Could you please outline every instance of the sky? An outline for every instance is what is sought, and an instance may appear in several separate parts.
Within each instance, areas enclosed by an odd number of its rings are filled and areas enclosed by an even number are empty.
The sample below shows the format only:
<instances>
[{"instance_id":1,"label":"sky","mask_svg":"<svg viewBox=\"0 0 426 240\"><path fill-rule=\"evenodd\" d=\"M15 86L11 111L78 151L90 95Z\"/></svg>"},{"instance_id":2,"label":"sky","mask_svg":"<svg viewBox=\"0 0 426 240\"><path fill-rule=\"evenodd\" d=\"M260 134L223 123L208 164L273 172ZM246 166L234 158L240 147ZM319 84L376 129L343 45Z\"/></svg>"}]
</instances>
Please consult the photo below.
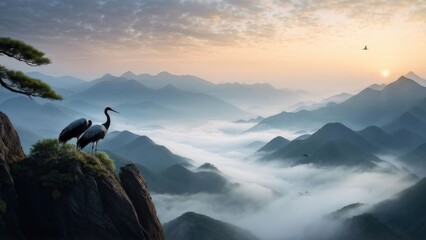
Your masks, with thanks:
<instances>
[{"instance_id":1,"label":"sky","mask_svg":"<svg viewBox=\"0 0 426 240\"><path fill-rule=\"evenodd\" d=\"M97 1L77 0L73 1L57 0L0 0L0 35L20 39L44 51L53 61L52 65L36 68L30 68L22 64L0 57L0 64L24 71L38 71L53 75L71 75L89 80L96 78L108 72L117 75L130 70L136 73L156 74L163 71L179 74L192 74L213 82L268 82L277 87L308 90L357 89L373 83L389 82L410 71L426 77L426 0L361 0L357 1L341 0L303 0L299 1L283 0L107 0ZM361 50L367 44L369 51Z\"/></svg>"}]
</instances>

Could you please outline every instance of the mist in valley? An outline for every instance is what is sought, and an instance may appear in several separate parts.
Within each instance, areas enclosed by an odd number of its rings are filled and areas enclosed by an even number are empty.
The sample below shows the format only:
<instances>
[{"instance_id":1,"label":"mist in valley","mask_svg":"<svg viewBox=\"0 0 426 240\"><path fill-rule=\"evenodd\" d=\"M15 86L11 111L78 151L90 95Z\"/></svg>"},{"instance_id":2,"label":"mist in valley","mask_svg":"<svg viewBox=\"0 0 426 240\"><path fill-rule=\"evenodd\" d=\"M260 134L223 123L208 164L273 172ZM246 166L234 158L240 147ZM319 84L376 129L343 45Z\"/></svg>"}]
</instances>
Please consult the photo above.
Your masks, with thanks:
<instances>
[{"instance_id":1,"label":"mist in valley","mask_svg":"<svg viewBox=\"0 0 426 240\"><path fill-rule=\"evenodd\" d=\"M251 157L257 149L247 149L247 145L254 141L268 141L278 135L291 139L297 138L298 134L286 131L243 132L253 124L239 124L227 122L213 121L192 129L134 130L140 134L145 134L152 137L157 142L166 146L177 154L191 158L199 165L208 162L214 164L230 181L240 184L236 189L226 194L201 194L185 195L152 194L161 222L167 222L188 211L192 211L235 224L249 230L264 239L309 239L311 233L314 237L319 231L323 234L324 227L329 227L331 232L335 223L326 216L347 205L359 202L370 206L394 196L415 182L401 180L409 173L405 171L391 172L366 172L342 168L320 168L310 165L303 165L290 167L276 161L267 164L255 161Z\"/></svg>"}]
</instances>

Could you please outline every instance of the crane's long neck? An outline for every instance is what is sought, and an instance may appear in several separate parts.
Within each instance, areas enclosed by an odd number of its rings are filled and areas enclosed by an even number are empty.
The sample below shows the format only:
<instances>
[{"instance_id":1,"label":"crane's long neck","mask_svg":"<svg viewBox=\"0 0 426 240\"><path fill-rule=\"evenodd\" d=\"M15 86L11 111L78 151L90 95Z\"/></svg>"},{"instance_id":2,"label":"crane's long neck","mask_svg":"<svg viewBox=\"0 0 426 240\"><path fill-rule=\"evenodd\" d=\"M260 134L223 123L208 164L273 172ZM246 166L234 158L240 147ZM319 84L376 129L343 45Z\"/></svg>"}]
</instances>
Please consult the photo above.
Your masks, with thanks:
<instances>
[{"instance_id":1,"label":"crane's long neck","mask_svg":"<svg viewBox=\"0 0 426 240\"><path fill-rule=\"evenodd\" d=\"M104 112L104 113L106 116L107 117L107 121L101 125L104 125L107 130L109 129L110 123L110 117L106 109Z\"/></svg>"}]
</instances>

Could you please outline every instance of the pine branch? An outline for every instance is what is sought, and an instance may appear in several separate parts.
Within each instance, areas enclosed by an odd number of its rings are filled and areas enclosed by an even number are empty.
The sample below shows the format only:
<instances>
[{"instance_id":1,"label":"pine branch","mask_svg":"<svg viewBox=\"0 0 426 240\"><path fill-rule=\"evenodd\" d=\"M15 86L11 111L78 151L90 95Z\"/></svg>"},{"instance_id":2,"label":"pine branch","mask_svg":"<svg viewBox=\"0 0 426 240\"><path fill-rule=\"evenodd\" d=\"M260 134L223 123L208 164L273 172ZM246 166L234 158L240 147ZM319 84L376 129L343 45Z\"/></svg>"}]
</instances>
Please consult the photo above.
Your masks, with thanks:
<instances>
[{"instance_id":1,"label":"pine branch","mask_svg":"<svg viewBox=\"0 0 426 240\"><path fill-rule=\"evenodd\" d=\"M45 65L51 63L50 59L44 56L45 54L29 45L28 45L21 41L4 37L0 37L0 55L5 55L12 58L25 63L30 66L34 66Z\"/></svg>"}]
</instances>

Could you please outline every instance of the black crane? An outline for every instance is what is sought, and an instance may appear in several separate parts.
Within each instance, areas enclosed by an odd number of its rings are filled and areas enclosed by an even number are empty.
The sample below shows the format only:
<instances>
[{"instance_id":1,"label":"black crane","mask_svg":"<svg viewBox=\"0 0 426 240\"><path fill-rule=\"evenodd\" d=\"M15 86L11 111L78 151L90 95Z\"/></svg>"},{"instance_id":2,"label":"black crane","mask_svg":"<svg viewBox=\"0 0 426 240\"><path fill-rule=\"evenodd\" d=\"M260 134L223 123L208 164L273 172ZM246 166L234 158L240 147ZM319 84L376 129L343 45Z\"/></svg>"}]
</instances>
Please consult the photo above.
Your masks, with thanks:
<instances>
[{"instance_id":1,"label":"black crane","mask_svg":"<svg viewBox=\"0 0 426 240\"><path fill-rule=\"evenodd\" d=\"M81 118L72 122L66 127L63 129L59 135L58 139L60 143L64 144L73 138L79 138L81 134L83 134L92 124L91 120L86 120L85 118Z\"/></svg>"},{"instance_id":2,"label":"black crane","mask_svg":"<svg viewBox=\"0 0 426 240\"><path fill-rule=\"evenodd\" d=\"M90 143L92 143L92 154L94 149L95 152L97 152L97 147L98 141L99 141L105 137L110 126L111 121L109 116L108 111L112 111L118 113L118 112L109 107L105 108L104 113L105 114L107 118L106 122L100 125L96 125L92 126L78 139L77 144L77 148L82 149Z\"/></svg>"}]
</instances>

